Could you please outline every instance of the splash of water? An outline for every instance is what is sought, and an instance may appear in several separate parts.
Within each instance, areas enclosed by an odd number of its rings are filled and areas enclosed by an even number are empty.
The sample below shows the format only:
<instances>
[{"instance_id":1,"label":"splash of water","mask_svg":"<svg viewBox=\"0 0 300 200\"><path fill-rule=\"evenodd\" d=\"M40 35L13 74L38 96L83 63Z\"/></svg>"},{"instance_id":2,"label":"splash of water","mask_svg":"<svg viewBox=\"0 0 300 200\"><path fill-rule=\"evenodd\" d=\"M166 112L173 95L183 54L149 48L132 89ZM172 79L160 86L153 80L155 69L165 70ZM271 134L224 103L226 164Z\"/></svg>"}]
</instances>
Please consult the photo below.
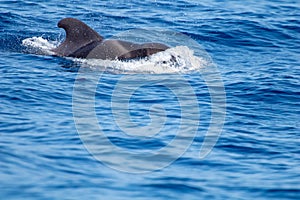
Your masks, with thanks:
<instances>
[{"instance_id":1,"label":"splash of water","mask_svg":"<svg viewBox=\"0 0 300 200\"><path fill-rule=\"evenodd\" d=\"M32 38L27 38L23 40L22 41L22 45L27 48L26 49L28 53L44 55L54 55L54 52L50 51L57 46L57 42L55 41L48 41L48 40L41 37L30 37Z\"/></svg>"}]
</instances>

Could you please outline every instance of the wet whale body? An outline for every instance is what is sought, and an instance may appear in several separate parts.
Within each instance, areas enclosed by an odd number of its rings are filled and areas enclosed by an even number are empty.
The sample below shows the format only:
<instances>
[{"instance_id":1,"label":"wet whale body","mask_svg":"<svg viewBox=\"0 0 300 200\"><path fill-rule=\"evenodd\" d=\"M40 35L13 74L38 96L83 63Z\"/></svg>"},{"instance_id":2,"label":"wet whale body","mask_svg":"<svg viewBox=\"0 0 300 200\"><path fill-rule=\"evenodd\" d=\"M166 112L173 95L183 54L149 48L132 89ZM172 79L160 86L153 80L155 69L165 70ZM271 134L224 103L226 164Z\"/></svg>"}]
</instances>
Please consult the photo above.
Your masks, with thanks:
<instances>
[{"instance_id":1,"label":"wet whale body","mask_svg":"<svg viewBox=\"0 0 300 200\"><path fill-rule=\"evenodd\" d=\"M140 58L146 57L151 55L165 50L169 48L168 46L163 44L157 43L150 43L138 44L120 40L104 40L104 38L91 28L83 22L77 19L73 18L64 18L58 22L58 27L64 29L66 33L66 37L64 41L57 47L51 50L58 56L67 57L84 58L88 58L113 60L116 59L122 60Z\"/></svg>"}]
</instances>

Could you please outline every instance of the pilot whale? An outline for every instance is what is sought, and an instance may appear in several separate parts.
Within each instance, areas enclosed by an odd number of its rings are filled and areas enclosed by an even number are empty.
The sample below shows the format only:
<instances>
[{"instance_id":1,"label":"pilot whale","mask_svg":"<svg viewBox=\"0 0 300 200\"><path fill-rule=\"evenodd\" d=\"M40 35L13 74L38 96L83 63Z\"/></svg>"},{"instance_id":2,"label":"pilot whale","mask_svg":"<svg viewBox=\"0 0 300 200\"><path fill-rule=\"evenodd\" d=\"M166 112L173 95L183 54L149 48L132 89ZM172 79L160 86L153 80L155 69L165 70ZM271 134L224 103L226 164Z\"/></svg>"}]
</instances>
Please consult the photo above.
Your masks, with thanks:
<instances>
[{"instance_id":1,"label":"pilot whale","mask_svg":"<svg viewBox=\"0 0 300 200\"><path fill-rule=\"evenodd\" d=\"M90 58L108 60L112 60L116 59L123 60L131 59L140 58L146 57L151 55L165 50L169 48L168 46L163 44L157 43L150 43L138 44L126 41L118 40L106 40L100 35L95 31L83 22L77 19L73 18L64 18L58 22L58 27L64 29L66 33L66 37L64 41L57 47L51 50L58 56L66 57L85 58Z\"/></svg>"}]
</instances>

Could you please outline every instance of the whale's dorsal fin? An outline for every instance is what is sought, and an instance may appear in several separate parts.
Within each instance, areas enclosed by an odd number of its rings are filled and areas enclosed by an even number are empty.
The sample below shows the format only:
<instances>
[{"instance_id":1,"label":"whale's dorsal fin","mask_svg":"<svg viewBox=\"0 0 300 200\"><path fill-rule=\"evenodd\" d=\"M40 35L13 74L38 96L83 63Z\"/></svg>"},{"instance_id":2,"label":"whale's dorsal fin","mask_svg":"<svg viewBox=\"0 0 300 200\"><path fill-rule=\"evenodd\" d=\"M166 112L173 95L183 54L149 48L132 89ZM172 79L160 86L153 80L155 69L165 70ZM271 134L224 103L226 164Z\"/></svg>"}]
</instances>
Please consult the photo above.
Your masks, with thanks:
<instances>
[{"instance_id":1,"label":"whale's dorsal fin","mask_svg":"<svg viewBox=\"0 0 300 200\"><path fill-rule=\"evenodd\" d=\"M64 29L66 33L66 37L64 41L56 48L51 51L55 52L57 55L62 56L83 57L90 51L90 46L95 46L95 44L102 42L103 38L102 36L101 36L95 31L87 25L81 21L73 18L64 18L58 22L58 27Z\"/></svg>"}]
</instances>

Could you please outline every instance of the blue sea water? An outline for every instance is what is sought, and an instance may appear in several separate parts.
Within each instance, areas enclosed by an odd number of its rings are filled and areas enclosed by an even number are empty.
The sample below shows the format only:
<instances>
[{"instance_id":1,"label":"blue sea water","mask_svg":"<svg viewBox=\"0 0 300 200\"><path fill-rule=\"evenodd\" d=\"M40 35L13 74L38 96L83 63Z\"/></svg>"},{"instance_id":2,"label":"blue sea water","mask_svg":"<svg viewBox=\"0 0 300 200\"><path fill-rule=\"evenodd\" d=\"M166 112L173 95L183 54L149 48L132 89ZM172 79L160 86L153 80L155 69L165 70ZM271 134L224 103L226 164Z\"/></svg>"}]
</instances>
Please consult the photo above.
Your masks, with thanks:
<instances>
[{"instance_id":1,"label":"blue sea water","mask_svg":"<svg viewBox=\"0 0 300 200\"><path fill-rule=\"evenodd\" d=\"M65 1L51 0L47 1L1 0L0 5L0 192L0 199L298 199L300 195L300 106L300 3L295 0L227 1L217 0L135 1ZM181 75L160 73L153 74L136 72L130 74L114 71L98 71L96 67L74 60L31 53L21 42L29 38L42 37L48 42L63 40L64 32L56 27L57 22L64 17L75 17L85 22L106 38L113 36L121 32L137 28L167 29L187 36L201 45L208 53L214 64L195 71L185 72ZM204 73L214 67L218 67L214 74L220 75L226 96L226 117L223 125L224 110L218 111L221 116L215 125L223 130L211 152L202 159L198 156L214 117L213 107L223 101L213 100L212 95L217 87L210 86ZM91 133L96 133L99 127L93 127L93 112L88 111L93 107L97 123L102 127L100 132L108 138L112 145L93 138L84 139ZM171 144L175 139L181 144L192 143L179 155ZM168 146L172 147L159 157L149 158L149 154ZM178 41L177 45L190 46L185 39ZM135 153L128 159L127 154L112 147ZM153 122L157 123L163 127L149 127ZM87 98L86 94L93 94L95 100ZM160 164L170 160L175 161L165 165ZM175 136L181 131L185 134L180 137ZM121 80L121 89L115 90ZM96 92L92 93L96 81ZM139 130L133 133L125 130Z\"/></svg>"}]
</instances>

